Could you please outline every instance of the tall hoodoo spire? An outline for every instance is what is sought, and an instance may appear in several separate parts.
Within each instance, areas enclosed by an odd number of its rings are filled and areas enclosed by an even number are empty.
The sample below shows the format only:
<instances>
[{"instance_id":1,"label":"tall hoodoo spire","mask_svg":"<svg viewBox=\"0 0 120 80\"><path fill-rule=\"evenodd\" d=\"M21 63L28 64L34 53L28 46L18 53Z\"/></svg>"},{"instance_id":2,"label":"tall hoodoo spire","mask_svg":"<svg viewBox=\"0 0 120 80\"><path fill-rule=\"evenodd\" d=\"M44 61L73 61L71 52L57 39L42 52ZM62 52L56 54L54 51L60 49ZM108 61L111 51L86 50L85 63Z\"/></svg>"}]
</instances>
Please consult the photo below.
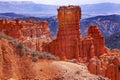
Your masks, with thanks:
<instances>
[{"instance_id":1,"label":"tall hoodoo spire","mask_svg":"<svg viewBox=\"0 0 120 80\"><path fill-rule=\"evenodd\" d=\"M88 34L83 40L82 37L80 29L81 10L82 9L78 6L61 6L60 8L59 6L58 12L59 28L57 36L57 38L47 45L47 48L44 48L48 50L43 50L49 52L60 57L62 59L63 55L64 57L65 55L66 59L72 59L74 58L78 60L81 56L81 58L86 57L88 59L89 59L94 56L98 56L98 57L104 53L105 44L104 42L104 38L101 33L99 29L95 26L90 26L90 28L88 30Z\"/></svg>"},{"instance_id":2,"label":"tall hoodoo spire","mask_svg":"<svg viewBox=\"0 0 120 80\"><path fill-rule=\"evenodd\" d=\"M78 6L61 6L58 10L58 16L59 24L59 28L58 32L57 39L53 41L49 44L50 48L49 50L48 48L48 52L49 52L58 56L59 56L61 59L63 55L66 56L67 59L78 58L80 54L81 51L82 53L82 46L79 45L82 45L82 36L80 30L80 26L81 12L81 8Z\"/></svg>"}]
</instances>

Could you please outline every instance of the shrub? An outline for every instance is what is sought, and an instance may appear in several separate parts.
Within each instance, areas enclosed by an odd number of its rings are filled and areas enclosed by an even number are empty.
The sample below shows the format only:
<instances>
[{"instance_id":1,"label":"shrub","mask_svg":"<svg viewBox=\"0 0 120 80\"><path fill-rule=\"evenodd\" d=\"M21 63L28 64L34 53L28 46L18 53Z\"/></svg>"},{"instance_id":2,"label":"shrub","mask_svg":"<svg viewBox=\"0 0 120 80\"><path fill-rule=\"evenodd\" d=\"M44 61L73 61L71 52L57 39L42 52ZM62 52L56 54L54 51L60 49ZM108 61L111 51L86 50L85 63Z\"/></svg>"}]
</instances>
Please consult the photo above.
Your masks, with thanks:
<instances>
[{"instance_id":1,"label":"shrub","mask_svg":"<svg viewBox=\"0 0 120 80\"><path fill-rule=\"evenodd\" d=\"M43 52L41 52L38 54L38 58L41 59L45 58L45 56Z\"/></svg>"},{"instance_id":2,"label":"shrub","mask_svg":"<svg viewBox=\"0 0 120 80\"><path fill-rule=\"evenodd\" d=\"M51 60L60 60L59 57L57 57L49 53L45 52L42 52L38 53L38 58L40 59L44 59L45 58Z\"/></svg>"},{"instance_id":3,"label":"shrub","mask_svg":"<svg viewBox=\"0 0 120 80\"><path fill-rule=\"evenodd\" d=\"M14 44L19 52L19 55L22 56L24 55L24 53L28 54L28 53L32 52L31 51L28 47L24 46L25 45L21 42L20 42L13 38L3 33L0 33L0 38L2 38L7 39L10 43Z\"/></svg>"},{"instance_id":4,"label":"shrub","mask_svg":"<svg viewBox=\"0 0 120 80\"><path fill-rule=\"evenodd\" d=\"M38 58L36 57L32 57L32 60L33 62L37 62Z\"/></svg>"},{"instance_id":5,"label":"shrub","mask_svg":"<svg viewBox=\"0 0 120 80\"><path fill-rule=\"evenodd\" d=\"M38 55L38 52L37 51L33 51L31 54L33 58L34 57Z\"/></svg>"},{"instance_id":6,"label":"shrub","mask_svg":"<svg viewBox=\"0 0 120 80\"><path fill-rule=\"evenodd\" d=\"M5 34L0 32L0 38L2 38L6 39L13 44L16 44L17 43L16 39L13 38Z\"/></svg>"},{"instance_id":7,"label":"shrub","mask_svg":"<svg viewBox=\"0 0 120 80\"><path fill-rule=\"evenodd\" d=\"M17 48L19 49L23 49L23 44L22 43L18 43Z\"/></svg>"},{"instance_id":8,"label":"shrub","mask_svg":"<svg viewBox=\"0 0 120 80\"><path fill-rule=\"evenodd\" d=\"M31 49L26 46L21 42L20 42L13 38L2 33L0 33L0 38L2 38L6 39L13 44L15 44L16 47L19 52L19 55L22 57L25 53L27 56L30 52L32 56L32 60L35 62L38 56L39 59L43 59L56 60L60 60L59 57L57 57L49 53L45 52L32 51Z\"/></svg>"},{"instance_id":9,"label":"shrub","mask_svg":"<svg viewBox=\"0 0 120 80\"><path fill-rule=\"evenodd\" d=\"M25 54L24 53L23 44L22 43L18 43L16 46L17 50L18 48L19 54L21 57Z\"/></svg>"}]
</instances>

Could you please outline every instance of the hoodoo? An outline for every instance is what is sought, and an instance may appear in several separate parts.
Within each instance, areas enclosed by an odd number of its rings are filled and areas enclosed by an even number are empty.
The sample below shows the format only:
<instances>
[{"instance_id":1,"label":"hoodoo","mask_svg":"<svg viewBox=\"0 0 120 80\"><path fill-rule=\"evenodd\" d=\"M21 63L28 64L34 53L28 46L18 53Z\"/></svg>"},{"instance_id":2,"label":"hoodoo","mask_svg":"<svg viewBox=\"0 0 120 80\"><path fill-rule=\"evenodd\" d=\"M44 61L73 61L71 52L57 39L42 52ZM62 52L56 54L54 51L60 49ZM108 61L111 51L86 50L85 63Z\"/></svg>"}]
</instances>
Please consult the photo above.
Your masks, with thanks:
<instances>
[{"instance_id":1,"label":"hoodoo","mask_svg":"<svg viewBox=\"0 0 120 80\"><path fill-rule=\"evenodd\" d=\"M49 52L60 57L62 59L66 58L68 59L79 58L82 46L81 47L82 43L82 38L80 30L80 26L81 12L81 8L78 6L63 6L59 8L58 11L59 28L58 35L57 34L57 39L53 40L52 42L47 45L45 45L46 48L44 50Z\"/></svg>"},{"instance_id":2,"label":"hoodoo","mask_svg":"<svg viewBox=\"0 0 120 80\"><path fill-rule=\"evenodd\" d=\"M8 20L0 20L0 32L4 33L22 42L27 46L33 50L42 51L48 52L56 56L59 56L61 60L66 61L77 63L83 63L87 66L89 71L94 74L103 76L108 78L112 80L120 80L120 51L118 50L111 50L105 46L105 39L102 34L100 30L97 26L91 25L88 30L88 32L84 39L82 37L80 29L81 9L79 6L61 6L58 10L59 29L58 31L57 38L51 41L51 37L50 32L47 21L41 21L39 22L31 20L27 20L23 21L19 20L14 21ZM86 70L86 69L87 68L81 67L81 68L75 64L67 63L68 62L51 61L47 60L45 64L42 60L40 63L35 63L30 60L31 56L27 56L21 57L17 59L18 54L17 48L18 47L14 48L13 44L9 43L12 41L14 42L15 41L7 38L9 37L2 37L6 39L0 39L0 52L1 56L0 57L1 61L0 62L0 78L4 78L1 80L6 80L11 77L20 78L20 80L25 79L31 78L32 79L38 75L41 79L41 77L46 77L42 79L44 79L48 78L48 76L52 79L49 80L54 80L50 77L52 77L58 80L59 79L64 79L68 80L76 78L73 73L81 78L77 78L79 79L85 79L80 76L78 76L82 74L79 72ZM46 55L50 60L51 56L44 54L40 55L44 57ZM27 55L28 54L27 50L22 49L22 51L27 51ZM88 77L88 73L87 76L83 75L85 78ZM32 59L37 58L35 55ZM65 76L70 77L68 78L64 78ZM34 53L32 50L30 54ZM104 79L100 78L98 79L102 80ZM7 39L11 41L4 40ZM17 47L17 42L15 42ZM40 66L35 66L39 64ZM54 71L54 66L56 67ZM59 73L61 74L57 75L55 75ZM14 55L14 53L17 53L17 54ZM92 79L94 78L90 78L88 79ZM85 72L82 73L86 73L86 71ZM17 63L18 65L15 64ZM69 70L71 71L66 71ZM68 74L70 73L71 75Z\"/></svg>"},{"instance_id":3,"label":"hoodoo","mask_svg":"<svg viewBox=\"0 0 120 80\"><path fill-rule=\"evenodd\" d=\"M44 21L39 21L39 22L32 20L14 20L16 21L12 20L14 21L10 20L0 20L0 32L1 32L7 35L19 40L20 41L22 41L25 45L34 50L41 51L42 49L41 44L42 46L42 42L49 42L51 40L50 31L48 26L48 22Z\"/></svg>"},{"instance_id":4,"label":"hoodoo","mask_svg":"<svg viewBox=\"0 0 120 80\"><path fill-rule=\"evenodd\" d=\"M62 59L64 60L65 59L72 59L74 58L78 60L79 61L80 56L81 58L86 57L88 59L92 58L92 57L96 56L100 57L99 56L104 53L105 43L104 38L101 33L98 27L96 26L90 26L89 30L88 28L88 33L86 37L83 40L82 37L80 29L81 10L82 9L78 6L63 6L58 9L59 31L58 32L57 38L50 43L42 45L44 46L43 51L46 51L58 56Z\"/></svg>"}]
</instances>

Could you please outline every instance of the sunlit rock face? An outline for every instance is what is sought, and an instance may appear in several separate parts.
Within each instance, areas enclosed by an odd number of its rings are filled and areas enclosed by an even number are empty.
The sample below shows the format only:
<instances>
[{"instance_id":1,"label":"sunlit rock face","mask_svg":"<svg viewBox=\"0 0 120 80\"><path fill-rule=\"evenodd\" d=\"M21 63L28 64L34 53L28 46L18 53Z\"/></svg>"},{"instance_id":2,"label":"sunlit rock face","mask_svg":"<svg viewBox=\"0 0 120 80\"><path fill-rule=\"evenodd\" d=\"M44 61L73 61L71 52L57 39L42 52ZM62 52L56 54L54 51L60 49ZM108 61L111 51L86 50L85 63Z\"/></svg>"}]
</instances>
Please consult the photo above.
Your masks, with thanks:
<instances>
[{"instance_id":1,"label":"sunlit rock face","mask_svg":"<svg viewBox=\"0 0 120 80\"><path fill-rule=\"evenodd\" d=\"M41 51L42 51L42 47L41 46L43 42L49 42L51 39L50 31L48 25L49 24L45 21L40 21L36 22L38 21L28 20L23 21L21 20L17 20L13 21L9 20L0 20L0 32L5 33L5 34L10 36L14 38L20 40L18 41L22 41L25 45L34 50Z\"/></svg>"},{"instance_id":2,"label":"sunlit rock face","mask_svg":"<svg viewBox=\"0 0 120 80\"><path fill-rule=\"evenodd\" d=\"M99 75L106 77L107 77L112 80L119 80L120 78L120 51L118 50L114 50L112 51L108 49L105 45L105 41L98 27L93 25L91 25L89 29L87 34L84 39L82 38L80 30L80 22L79 24L81 17L81 8L78 6L63 6L58 9L58 10L59 29L56 40L51 41L50 31L48 27L48 23L44 21L41 22L37 22L32 20L21 21L17 20L13 21L5 20L0 20L0 32L4 33L12 37L21 41L27 46L31 48L33 50L49 52L50 53L60 57L61 60L74 62L79 64L80 62L86 64L88 68L89 71L94 74ZM25 57L22 58L22 59L18 56L13 54L14 52L13 48L14 49L12 45L5 45L10 43L9 42L5 40L0 40L0 54L1 52L0 59L0 77L4 79L10 78L11 77L15 77L16 79L20 79L17 77L28 79L30 76L32 80L37 74L39 77L39 72L35 74L34 72L41 71L41 68L40 70L32 65L30 64L32 64L36 65L29 59ZM71 66L71 70L75 70L78 67L72 68ZM71 71L65 75L69 77L68 74L72 72ZM52 70L55 65L53 65L51 70L53 71L55 70ZM51 77L49 72L52 72L50 71L49 71L47 77L48 75ZM34 67L35 71L30 68ZM46 63L45 67L49 63ZM47 66L45 70L49 68ZM20 70L18 70L18 67L20 67ZM64 65L69 65L69 64L64 63L66 64ZM69 66L68 66L68 70L70 69ZM73 73L69 76L74 75ZM61 69L57 71L59 72ZM77 79L81 79L83 78L79 78ZM58 68L60 68L59 65ZM18 65L15 64L17 63ZM13 67L15 66L16 68ZM63 67L62 65L61 68Z\"/></svg>"},{"instance_id":3,"label":"sunlit rock face","mask_svg":"<svg viewBox=\"0 0 120 80\"><path fill-rule=\"evenodd\" d=\"M88 29L88 34L89 36L90 34L93 39L93 44L95 48L95 56L99 56L103 54L104 52L105 54L104 48L105 50L105 40L102 34L101 35L100 29L96 26L90 26L89 31Z\"/></svg>"},{"instance_id":4,"label":"sunlit rock face","mask_svg":"<svg viewBox=\"0 0 120 80\"><path fill-rule=\"evenodd\" d=\"M78 6L62 6L64 7L60 7L58 10L58 15L59 25L59 29L58 33L57 38L50 43L48 44L48 48L46 49L45 47L45 51L51 52L51 53L56 55L60 57L62 59L66 59L79 58L80 54L79 56L79 52L81 52L80 50L82 49L79 49L83 47L79 45L82 44L82 38L80 30L80 25L79 21L80 23L81 13L81 8Z\"/></svg>"},{"instance_id":5,"label":"sunlit rock face","mask_svg":"<svg viewBox=\"0 0 120 80\"><path fill-rule=\"evenodd\" d=\"M88 68L91 73L99 75L105 76L112 80L119 80L120 78L120 57L119 59L120 55L120 51L118 52L117 53L117 49L116 51L111 53L112 54L107 55L109 54L104 54L101 56L99 57L101 58L94 57L89 60L88 64Z\"/></svg>"},{"instance_id":6,"label":"sunlit rock face","mask_svg":"<svg viewBox=\"0 0 120 80\"><path fill-rule=\"evenodd\" d=\"M33 52L29 51L30 54L26 54L26 51L24 51L22 52L20 47L16 47L18 46L18 42L17 41L14 43L9 40L8 40L4 38L0 38L0 80L76 80L74 79L81 80L85 80L83 79L90 80L100 80L98 79L105 80L109 80L104 78L103 78L99 76L91 74L88 70L86 66L87 65L82 64L78 64L62 61L48 60L43 57L44 58L37 60L35 63L32 58L33 58L32 55L29 55ZM23 46L22 49L25 49ZM23 54L21 57L20 54ZM3 36L5 37L4 34Z\"/></svg>"},{"instance_id":7,"label":"sunlit rock face","mask_svg":"<svg viewBox=\"0 0 120 80\"><path fill-rule=\"evenodd\" d=\"M83 45L82 43L83 51L84 54L83 55L85 58L87 55L88 59L89 59L95 56L99 57L101 55L105 53L105 40L101 33L99 28L97 26L93 26L91 25L88 30L88 32L86 36L83 40Z\"/></svg>"},{"instance_id":8,"label":"sunlit rock face","mask_svg":"<svg viewBox=\"0 0 120 80\"><path fill-rule=\"evenodd\" d=\"M105 45L105 40L100 30L97 26L91 25L90 26L88 30L88 32L84 39L82 38L80 30L80 22L79 24L81 17L81 10L79 6L63 6L58 9L58 10L59 30L56 39L49 43L43 44L43 51L50 52L50 53L60 57L63 60L67 61L72 60L70 61L75 62L71 59L75 59L78 61L76 62L81 62L85 63L88 67L89 71L94 74L101 75L105 77L107 77L112 80L119 80L120 78L120 73L118 68L120 67L119 62L120 64L120 60L119 58L120 54L118 53L111 52ZM112 57L114 58L111 58Z\"/></svg>"},{"instance_id":9,"label":"sunlit rock face","mask_svg":"<svg viewBox=\"0 0 120 80\"><path fill-rule=\"evenodd\" d=\"M81 12L81 8L78 6L63 6L58 9L59 31L58 32L57 38L50 43L45 45L43 46L45 46L44 51L47 51L53 54L58 56L62 59L72 59L74 58L78 60L79 62L79 57L87 57L88 59L93 57L94 56L99 56L103 54L104 53L105 43L104 38L101 33L97 26L90 26L90 28L89 28L87 36L83 39L82 40L82 36L80 30L80 26Z\"/></svg>"},{"instance_id":10,"label":"sunlit rock face","mask_svg":"<svg viewBox=\"0 0 120 80\"><path fill-rule=\"evenodd\" d=\"M26 21L28 22L25 21L22 23L23 27L22 29L21 27L21 35L23 36L23 40L22 41L25 45L30 47L31 49L39 51L42 51L42 46L41 46L43 42L49 42L51 40L51 36L50 31L48 25L49 24L45 21L35 22L37 21Z\"/></svg>"},{"instance_id":11,"label":"sunlit rock face","mask_svg":"<svg viewBox=\"0 0 120 80\"><path fill-rule=\"evenodd\" d=\"M18 20L14 21L2 20L0 20L0 32L6 33L5 34L13 37L14 38L20 38L20 29L23 27L19 24Z\"/></svg>"}]
</instances>

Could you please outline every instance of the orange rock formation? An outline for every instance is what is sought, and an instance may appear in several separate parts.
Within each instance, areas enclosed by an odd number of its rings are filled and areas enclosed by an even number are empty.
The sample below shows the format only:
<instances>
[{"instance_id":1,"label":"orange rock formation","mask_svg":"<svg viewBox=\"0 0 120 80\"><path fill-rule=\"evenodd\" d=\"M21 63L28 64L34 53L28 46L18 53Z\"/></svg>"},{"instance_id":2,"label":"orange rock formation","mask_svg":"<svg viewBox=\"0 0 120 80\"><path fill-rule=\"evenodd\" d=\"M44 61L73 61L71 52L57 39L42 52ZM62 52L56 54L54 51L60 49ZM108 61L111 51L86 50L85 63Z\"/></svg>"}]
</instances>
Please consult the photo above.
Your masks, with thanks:
<instances>
[{"instance_id":1,"label":"orange rock formation","mask_svg":"<svg viewBox=\"0 0 120 80\"><path fill-rule=\"evenodd\" d=\"M104 38L101 33L99 29L97 28L99 27L94 26L90 26L90 28L89 28L87 36L83 39L82 38L80 30L80 22L81 14L81 10L79 6L67 6L69 7L62 6L64 7L60 7L58 10L59 27L59 29L58 33L57 38L50 43L42 46L46 48L44 48L44 51L46 51L58 56L62 59L72 59L74 58L79 60L79 57L87 57L89 59L93 57L94 56L98 56L102 55L105 51L105 42Z\"/></svg>"},{"instance_id":2,"label":"orange rock formation","mask_svg":"<svg viewBox=\"0 0 120 80\"><path fill-rule=\"evenodd\" d=\"M95 56L99 57L101 55L105 53L105 40L100 31L98 27L96 26L90 26L88 30L88 34L87 35L83 40L83 45L82 43L83 50L83 54L85 58L87 55L88 59L89 59Z\"/></svg>"},{"instance_id":3,"label":"orange rock formation","mask_svg":"<svg viewBox=\"0 0 120 80\"><path fill-rule=\"evenodd\" d=\"M56 39L51 42L50 41L50 33L47 22L38 22L31 20L23 21L15 20L17 21L0 20L0 32L2 32L17 39L34 50L49 52L50 53L60 57L60 59L67 61L71 60L73 62L81 62L85 63L88 67L89 71L94 74L101 75L107 77L112 80L119 80L120 78L120 51L115 50L111 51L105 46L105 40L100 31L98 27L96 26L91 25L89 29L88 28L88 33L83 40L80 29L81 9L79 6L63 6L58 9L59 29L58 34ZM35 79L36 76L44 79L48 79L52 76L51 80L52 79L53 79L57 76L54 76L62 69L57 65L59 65L65 66L64 70L68 70L70 69L65 69L66 67L65 65L69 65L68 63L64 63L64 64L60 62L59 64L51 64L52 67L49 69L53 71L55 74L53 75L47 71L48 67L45 68L45 72L44 73L40 73L41 69L36 67L36 65L38 66L39 62L38 64L33 63L29 57L25 57L25 56L21 58L17 55L12 53L17 53L19 54L17 50L7 41L3 39L1 40L0 41L0 78L4 80L12 78L19 79ZM58 69L58 72L54 72L54 69L52 69L54 66L58 66L60 70ZM70 78L66 72L67 79L74 79L74 77ZM72 69L79 68L77 67L73 68L73 66L72 65L68 66ZM45 62L47 63L41 63L46 66L49 63ZM64 75L63 71L60 73ZM77 59L73 61L71 59ZM44 69L44 66L40 68ZM58 76L56 79L59 80ZM79 79L84 79L82 78L76 78ZM44 75L47 74L47 76ZM42 43L45 42L44 44ZM48 42L50 43L45 43ZM17 63L18 65L15 64ZM70 74L73 75L75 74Z\"/></svg>"},{"instance_id":4,"label":"orange rock formation","mask_svg":"<svg viewBox=\"0 0 120 80\"><path fill-rule=\"evenodd\" d=\"M18 38L19 39L21 35L20 34L20 29L23 27L19 24L18 20L14 21L2 20L0 20L0 32L2 32L6 34L15 38Z\"/></svg>"},{"instance_id":5,"label":"orange rock formation","mask_svg":"<svg viewBox=\"0 0 120 80\"><path fill-rule=\"evenodd\" d=\"M98 80L100 77L89 73L86 66L82 64L79 64L79 65L67 62L59 61L55 61L51 60L41 59L36 62L33 62L30 55L19 56L18 50L20 50L15 47L15 44L13 44L9 41L5 39L1 38L0 39L0 80L64 80L62 79L66 80L79 79L77 80L85 79L89 79L94 80L92 79ZM101 80L104 80L104 78L101 78Z\"/></svg>"},{"instance_id":6,"label":"orange rock formation","mask_svg":"<svg viewBox=\"0 0 120 80\"><path fill-rule=\"evenodd\" d=\"M88 33L84 39L83 40L81 34L80 30L80 26L81 10L79 6L63 6L58 9L58 11L59 29L58 34L56 39L49 43L43 44L43 51L50 52L50 53L60 57L62 60L66 60L77 59L77 61L86 63L87 66L91 73L104 76L107 77L112 80L119 80L120 78L120 72L118 68L120 68L120 57L119 59L120 54L117 53L117 54L111 52L105 45L105 40L100 31L98 27L96 26L91 25L88 30Z\"/></svg>"},{"instance_id":7,"label":"orange rock formation","mask_svg":"<svg viewBox=\"0 0 120 80\"><path fill-rule=\"evenodd\" d=\"M41 51L42 49L41 44L42 46L42 42L46 42L50 41L50 36L51 38L50 33L50 31L48 25L49 24L45 21L42 21L38 22L31 20L21 21L17 20L13 21L7 20L0 20L0 32L6 33L5 34L10 36L21 41L27 46L34 50L36 50Z\"/></svg>"},{"instance_id":8,"label":"orange rock formation","mask_svg":"<svg viewBox=\"0 0 120 80\"><path fill-rule=\"evenodd\" d=\"M58 10L59 27L58 36L57 34L57 39L53 40L52 42L47 45L45 45L43 46L47 48L44 48L44 51L46 51L58 56L62 59L68 59L79 58L80 55L79 54L81 51L82 53L80 44L82 44L82 40L81 33L79 29L80 28L79 25L80 25L79 21L81 17L81 10L79 6L73 7L74 6L70 6L68 7L60 7Z\"/></svg>"}]
</instances>

